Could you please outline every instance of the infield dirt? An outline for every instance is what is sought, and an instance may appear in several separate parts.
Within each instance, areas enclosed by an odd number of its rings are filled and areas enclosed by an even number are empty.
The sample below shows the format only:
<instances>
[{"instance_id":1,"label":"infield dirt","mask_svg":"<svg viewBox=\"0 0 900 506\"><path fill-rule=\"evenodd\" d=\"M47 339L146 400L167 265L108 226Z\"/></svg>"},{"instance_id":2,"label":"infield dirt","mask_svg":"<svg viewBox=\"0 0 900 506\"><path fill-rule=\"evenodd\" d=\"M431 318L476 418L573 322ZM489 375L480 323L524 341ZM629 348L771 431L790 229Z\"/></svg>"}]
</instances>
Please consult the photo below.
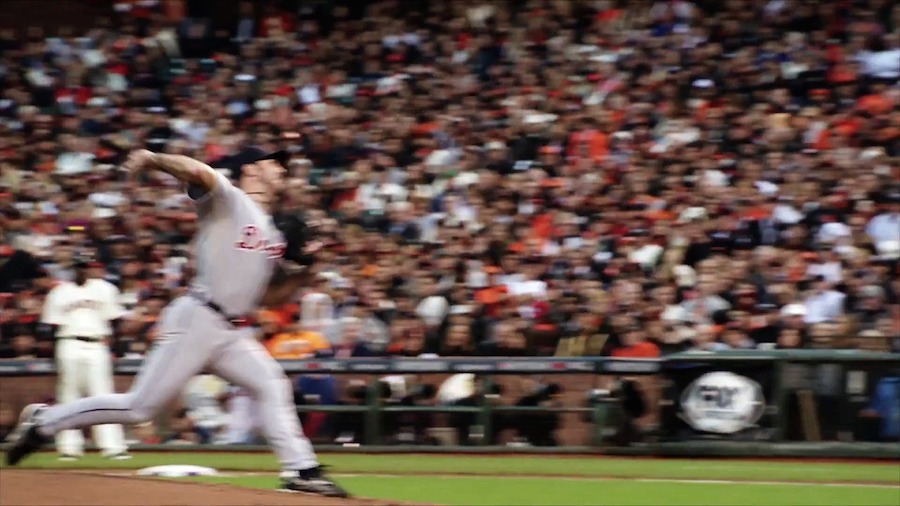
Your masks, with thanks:
<instances>
[{"instance_id":1,"label":"infield dirt","mask_svg":"<svg viewBox=\"0 0 900 506\"><path fill-rule=\"evenodd\" d=\"M0 474L0 506L62 506L88 504L98 506L166 506L172 505L201 506L220 504L239 506L251 505L294 506L385 506L398 503L361 499L333 499L303 494L261 490L222 485L191 483L149 478L125 477L58 471L2 470Z\"/></svg>"}]
</instances>

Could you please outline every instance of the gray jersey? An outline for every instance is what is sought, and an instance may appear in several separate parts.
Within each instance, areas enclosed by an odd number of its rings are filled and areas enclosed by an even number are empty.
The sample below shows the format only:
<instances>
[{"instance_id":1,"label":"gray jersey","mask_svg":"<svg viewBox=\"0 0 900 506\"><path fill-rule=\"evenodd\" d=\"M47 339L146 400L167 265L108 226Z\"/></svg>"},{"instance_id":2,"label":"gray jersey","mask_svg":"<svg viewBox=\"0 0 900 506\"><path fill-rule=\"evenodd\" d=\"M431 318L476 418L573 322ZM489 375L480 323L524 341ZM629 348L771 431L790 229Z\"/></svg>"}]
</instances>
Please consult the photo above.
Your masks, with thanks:
<instances>
[{"instance_id":1,"label":"gray jersey","mask_svg":"<svg viewBox=\"0 0 900 506\"><path fill-rule=\"evenodd\" d=\"M195 252L197 273L193 289L221 306L230 316L243 315L255 309L264 293L276 263L285 251L286 243L270 217L246 193L235 187L223 175L218 175L218 183L215 190L197 199L198 228L195 239Z\"/></svg>"}]
</instances>

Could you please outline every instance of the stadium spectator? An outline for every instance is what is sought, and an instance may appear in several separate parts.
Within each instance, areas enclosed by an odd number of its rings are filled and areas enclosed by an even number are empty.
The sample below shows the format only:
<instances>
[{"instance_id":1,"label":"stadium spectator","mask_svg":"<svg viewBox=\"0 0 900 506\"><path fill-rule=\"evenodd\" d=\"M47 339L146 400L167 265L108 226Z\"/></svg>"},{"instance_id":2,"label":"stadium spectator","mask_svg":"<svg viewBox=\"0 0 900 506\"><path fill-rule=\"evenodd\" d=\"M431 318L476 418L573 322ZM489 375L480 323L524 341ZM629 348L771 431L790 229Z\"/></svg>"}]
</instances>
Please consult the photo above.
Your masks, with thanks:
<instances>
[{"instance_id":1,"label":"stadium spectator","mask_svg":"<svg viewBox=\"0 0 900 506\"><path fill-rule=\"evenodd\" d=\"M26 27L0 31L0 294L0 357L49 357L42 330L27 319L56 279L68 279L73 249L93 249L130 311L114 347L119 356L140 357L153 341L153 323L166 302L188 289L193 271L188 248L194 229L192 206L172 180L162 177L134 187L116 167L132 147L185 153L221 167L245 145L290 149L289 176L278 213L302 211L321 224L330 244L317 267L322 280L290 305L260 316L268 334L296 335L295 323L324 337L337 357L438 354L642 354L755 347L864 347L864 340L835 335L874 330L896 337L900 284L900 128L900 6L878 1L804 3L799 10L784 2L547 2L539 0L487 2L378 1L292 7L295 3L240 3L214 17L201 3L144 2L139 9L120 7L90 27L70 27L59 34Z\"/></svg>"}]
</instances>

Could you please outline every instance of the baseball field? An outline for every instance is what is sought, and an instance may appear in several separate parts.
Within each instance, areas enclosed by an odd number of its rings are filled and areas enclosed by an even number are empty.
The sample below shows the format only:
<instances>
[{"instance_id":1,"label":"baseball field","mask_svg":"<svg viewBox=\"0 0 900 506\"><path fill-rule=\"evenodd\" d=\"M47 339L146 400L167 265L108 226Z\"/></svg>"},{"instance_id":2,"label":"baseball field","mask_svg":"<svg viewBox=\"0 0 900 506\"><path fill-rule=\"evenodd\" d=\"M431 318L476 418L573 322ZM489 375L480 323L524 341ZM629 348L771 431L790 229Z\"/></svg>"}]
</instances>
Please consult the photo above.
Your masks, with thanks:
<instances>
[{"instance_id":1,"label":"baseball field","mask_svg":"<svg viewBox=\"0 0 900 506\"><path fill-rule=\"evenodd\" d=\"M22 506L76 504L113 505L226 504L233 505L256 504L333 505L358 504L532 505L806 505L900 505L900 462L857 462L778 460L637 459L583 456L478 456L406 454L326 454L321 457L332 475L359 499L333 500L275 491L278 467L273 455L258 453L141 452L130 461L112 462L91 454L73 463L58 462L56 453L42 453L29 458L20 469L0 468L0 504ZM166 464L200 465L218 469L218 476L171 479L137 477L137 469Z\"/></svg>"}]
</instances>

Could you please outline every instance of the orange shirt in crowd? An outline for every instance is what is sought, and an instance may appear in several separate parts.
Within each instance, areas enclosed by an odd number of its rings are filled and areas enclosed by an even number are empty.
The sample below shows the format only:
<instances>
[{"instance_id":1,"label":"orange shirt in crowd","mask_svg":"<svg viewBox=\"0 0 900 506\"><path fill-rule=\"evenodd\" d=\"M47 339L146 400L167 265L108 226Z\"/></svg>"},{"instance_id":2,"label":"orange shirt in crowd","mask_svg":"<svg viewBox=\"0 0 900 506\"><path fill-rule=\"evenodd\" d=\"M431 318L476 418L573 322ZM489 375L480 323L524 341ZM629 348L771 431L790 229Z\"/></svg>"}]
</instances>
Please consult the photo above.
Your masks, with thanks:
<instances>
[{"instance_id":1,"label":"orange shirt in crowd","mask_svg":"<svg viewBox=\"0 0 900 506\"><path fill-rule=\"evenodd\" d=\"M571 156L579 156L582 152L582 148L586 145L587 149L587 153L593 160L598 161L604 158L608 153L608 136L599 130L587 130L580 132L574 132L570 138L567 154Z\"/></svg>"},{"instance_id":2,"label":"orange shirt in crowd","mask_svg":"<svg viewBox=\"0 0 900 506\"><path fill-rule=\"evenodd\" d=\"M298 314L299 310L299 305L295 303L289 303L280 307L263 309L258 313L258 319L268 321L275 321L280 327L284 327L290 324L294 315Z\"/></svg>"},{"instance_id":3,"label":"orange shirt in crowd","mask_svg":"<svg viewBox=\"0 0 900 506\"><path fill-rule=\"evenodd\" d=\"M308 358L314 356L316 352L329 350L331 347L329 342L320 333L305 331L300 331L296 332L289 332L277 334L266 343L266 347L274 358L279 359L297 359Z\"/></svg>"},{"instance_id":4,"label":"orange shirt in crowd","mask_svg":"<svg viewBox=\"0 0 900 506\"><path fill-rule=\"evenodd\" d=\"M532 221L532 229L535 237L545 239L551 236L553 231L553 215L549 213L544 213L534 217Z\"/></svg>"},{"instance_id":5,"label":"orange shirt in crowd","mask_svg":"<svg viewBox=\"0 0 900 506\"><path fill-rule=\"evenodd\" d=\"M413 134L417 136L425 136L433 134L437 128L437 124L433 122L427 122L415 125L412 130Z\"/></svg>"},{"instance_id":6,"label":"orange shirt in crowd","mask_svg":"<svg viewBox=\"0 0 900 506\"><path fill-rule=\"evenodd\" d=\"M622 358L658 358L660 355L660 350L654 343L644 341L631 346L614 349L611 354L613 357Z\"/></svg>"},{"instance_id":7,"label":"orange shirt in crowd","mask_svg":"<svg viewBox=\"0 0 900 506\"><path fill-rule=\"evenodd\" d=\"M857 105L859 109L863 110L873 115L888 114L893 107L891 101L879 94L869 94L860 98Z\"/></svg>"},{"instance_id":8,"label":"orange shirt in crowd","mask_svg":"<svg viewBox=\"0 0 900 506\"><path fill-rule=\"evenodd\" d=\"M744 219L753 220L759 220L771 217L771 212L763 207L753 207L746 210L743 216Z\"/></svg>"}]
</instances>

